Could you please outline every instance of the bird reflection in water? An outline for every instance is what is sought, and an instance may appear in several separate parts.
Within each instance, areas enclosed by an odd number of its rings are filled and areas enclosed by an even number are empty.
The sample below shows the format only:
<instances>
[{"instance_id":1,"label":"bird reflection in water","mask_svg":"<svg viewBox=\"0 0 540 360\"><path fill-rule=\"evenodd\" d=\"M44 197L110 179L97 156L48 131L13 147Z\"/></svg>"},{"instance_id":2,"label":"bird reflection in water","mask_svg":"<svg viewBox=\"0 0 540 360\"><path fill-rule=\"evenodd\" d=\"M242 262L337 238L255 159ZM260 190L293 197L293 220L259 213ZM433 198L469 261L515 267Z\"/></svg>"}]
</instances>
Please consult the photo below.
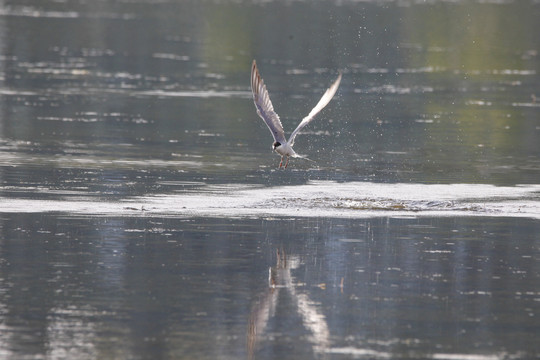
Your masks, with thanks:
<instances>
[{"instance_id":1,"label":"bird reflection in water","mask_svg":"<svg viewBox=\"0 0 540 360\"><path fill-rule=\"evenodd\" d=\"M289 256L282 250L276 250L277 259L276 265L269 268L268 283L268 289L261 293L260 299L253 307L250 316L247 337L247 348L250 359L254 358L254 354L263 338L263 334L267 331L269 320L276 316L276 308L281 298L285 296L289 297L288 301L292 304L291 309L296 311L300 318L305 329L312 334L306 338L315 353L325 353L330 344L330 335L327 323L325 317L321 312L319 308L319 304L309 298L307 291L301 291L302 284L296 282L294 277L290 271L297 269L302 263L298 256ZM284 316L280 313L279 317Z\"/></svg>"}]
</instances>

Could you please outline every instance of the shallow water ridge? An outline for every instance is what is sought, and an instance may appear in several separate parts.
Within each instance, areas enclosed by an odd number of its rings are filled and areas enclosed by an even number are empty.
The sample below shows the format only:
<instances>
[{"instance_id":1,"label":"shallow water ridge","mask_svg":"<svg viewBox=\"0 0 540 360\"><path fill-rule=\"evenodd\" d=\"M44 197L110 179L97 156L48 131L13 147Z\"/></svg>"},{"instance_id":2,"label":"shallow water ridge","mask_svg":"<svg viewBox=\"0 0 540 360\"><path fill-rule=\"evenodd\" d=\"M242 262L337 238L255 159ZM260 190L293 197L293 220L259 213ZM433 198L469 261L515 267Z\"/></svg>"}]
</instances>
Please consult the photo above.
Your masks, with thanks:
<instances>
[{"instance_id":1,"label":"shallow water ridge","mask_svg":"<svg viewBox=\"0 0 540 360\"><path fill-rule=\"evenodd\" d=\"M11 213L60 212L73 215L126 216L163 217L233 217L238 218L253 217L264 218L271 216L352 218L363 218L387 216L405 216L410 218L441 216L474 216L540 218L540 185L524 185L512 187L498 187L491 185L450 184L446 185L357 183L353 182L340 183L328 181L315 181L302 185L271 187L241 184L211 185L182 184L190 189L177 194L156 194L149 196L123 198L112 201L96 200L84 193L71 193L58 200L40 199L2 198L3 206L0 212Z\"/></svg>"},{"instance_id":2,"label":"shallow water ridge","mask_svg":"<svg viewBox=\"0 0 540 360\"><path fill-rule=\"evenodd\" d=\"M540 3L536 1L315 1L181 0L86 1L0 0L0 358L29 359L434 359L494 360L540 358L540 55ZM288 135L341 71L344 76L335 98L296 139L295 150L307 158L292 158L287 169L278 169L279 157L271 151L272 137L253 106L249 84L250 65L254 58Z\"/></svg>"}]
</instances>

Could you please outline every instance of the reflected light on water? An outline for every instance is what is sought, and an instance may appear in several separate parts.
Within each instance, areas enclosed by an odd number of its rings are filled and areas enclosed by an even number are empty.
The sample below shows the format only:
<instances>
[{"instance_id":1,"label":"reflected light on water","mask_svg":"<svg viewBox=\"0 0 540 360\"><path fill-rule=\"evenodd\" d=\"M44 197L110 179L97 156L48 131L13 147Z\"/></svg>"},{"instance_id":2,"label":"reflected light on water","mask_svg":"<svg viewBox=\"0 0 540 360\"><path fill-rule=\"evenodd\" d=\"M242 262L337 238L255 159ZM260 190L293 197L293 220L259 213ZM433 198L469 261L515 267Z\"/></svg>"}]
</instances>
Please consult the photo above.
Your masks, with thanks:
<instances>
[{"instance_id":1,"label":"reflected light on water","mask_svg":"<svg viewBox=\"0 0 540 360\"><path fill-rule=\"evenodd\" d=\"M51 309L49 317L49 323L47 329L48 346L47 356L53 359L69 358L76 359L95 359L99 354L96 344L95 324L87 320L98 315L93 311L74 307L72 308L59 308Z\"/></svg>"}]
</instances>

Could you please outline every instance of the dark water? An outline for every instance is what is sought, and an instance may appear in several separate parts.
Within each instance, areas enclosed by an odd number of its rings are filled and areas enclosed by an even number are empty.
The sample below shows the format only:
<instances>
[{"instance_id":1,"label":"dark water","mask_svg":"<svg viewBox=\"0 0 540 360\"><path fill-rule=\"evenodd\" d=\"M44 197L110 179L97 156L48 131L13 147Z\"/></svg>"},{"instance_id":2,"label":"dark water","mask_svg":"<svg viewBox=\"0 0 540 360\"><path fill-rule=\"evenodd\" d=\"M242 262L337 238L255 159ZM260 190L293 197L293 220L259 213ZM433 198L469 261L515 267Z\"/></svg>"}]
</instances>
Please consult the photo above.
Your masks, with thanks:
<instances>
[{"instance_id":1,"label":"dark water","mask_svg":"<svg viewBox=\"0 0 540 360\"><path fill-rule=\"evenodd\" d=\"M536 1L171 1L0 0L0 357L24 359L234 359L245 358L270 359L530 359L540 357L540 101L540 21L540 4ZM288 169L278 170L279 157L271 152L272 137L255 112L249 87L250 64L255 58L288 135L341 70L344 78L334 100L296 140L295 150L312 160L292 159Z\"/></svg>"},{"instance_id":2,"label":"dark water","mask_svg":"<svg viewBox=\"0 0 540 360\"><path fill-rule=\"evenodd\" d=\"M301 218L244 220L191 218L187 219L102 218L33 214L2 217L2 351L3 355L54 358L224 358L389 358L482 359L533 358L538 355L540 252L538 221L519 219L448 218L424 219L379 218L366 220L312 219Z\"/></svg>"}]
</instances>

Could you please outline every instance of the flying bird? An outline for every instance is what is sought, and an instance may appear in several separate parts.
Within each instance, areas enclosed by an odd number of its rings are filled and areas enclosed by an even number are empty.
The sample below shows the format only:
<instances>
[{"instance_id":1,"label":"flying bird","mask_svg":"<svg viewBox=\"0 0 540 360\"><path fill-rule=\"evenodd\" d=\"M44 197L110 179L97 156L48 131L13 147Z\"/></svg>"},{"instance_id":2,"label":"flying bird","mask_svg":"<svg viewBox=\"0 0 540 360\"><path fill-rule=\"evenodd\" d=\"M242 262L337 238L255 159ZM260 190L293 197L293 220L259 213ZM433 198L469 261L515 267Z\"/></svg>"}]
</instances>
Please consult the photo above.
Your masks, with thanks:
<instances>
[{"instance_id":1,"label":"flying bird","mask_svg":"<svg viewBox=\"0 0 540 360\"><path fill-rule=\"evenodd\" d=\"M260 76L255 59L252 64L251 75L251 87L255 106L258 114L264 121L273 135L274 139L273 148L281 157L279 168L283 166L284 157L286 157L285 168L287 167L290 156L295 157L299 157L293 149L295 138L300 131L313 120L316 115L328 104L335 94L339 86L342 76L341 71L338 77L334 82L326 91L317 104L310 112L299 124L287 140L278 114L275 112L265 85L263 80Z\"/></svg>"}]
</instances>

